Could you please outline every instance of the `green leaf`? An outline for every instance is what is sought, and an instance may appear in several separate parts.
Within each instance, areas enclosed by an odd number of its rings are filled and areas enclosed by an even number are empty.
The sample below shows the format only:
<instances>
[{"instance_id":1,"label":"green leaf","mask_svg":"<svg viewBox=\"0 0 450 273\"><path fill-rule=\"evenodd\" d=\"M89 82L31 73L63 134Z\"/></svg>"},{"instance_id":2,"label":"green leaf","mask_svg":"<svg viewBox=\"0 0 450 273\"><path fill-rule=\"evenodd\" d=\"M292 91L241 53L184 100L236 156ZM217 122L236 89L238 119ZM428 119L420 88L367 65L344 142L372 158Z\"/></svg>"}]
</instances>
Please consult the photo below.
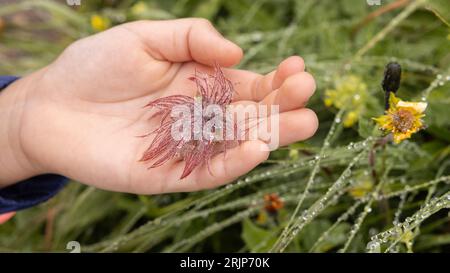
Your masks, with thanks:
<instances>
[{"instance_id":1,"label":"green leaf","mask_svg":"<svg viewBox=\"0 0 450 273\"><path fill-rule=\"evenodd\" d=\"M450 125L450 121L448 118L448 110L450 106L450 100L448 94L448 85L444 85L444 86L437 88L433 90L428 98L428 102L429 104L427 109L425 113L426 115L425 120L427 125L430 126L442 127Z\"/></svg>"},{"instance_id":2,"label":"green leaf","mask_svg":"<svg viewBox=\"0 0 450 273\"><path fill-rule=\"evenodd\" d=\"M365 118L363 118L359 120L358 125L358 132L361 137L366 138L372 135L375 126L374 123L371 119Z\"/></svg>"},{"instance_id":3,"label":"green leaf","mask_svg":"<svg viewBox=\"0 0 450 273\"><path fill-rule=\"evenodd\" d=\"M450 6L448 0L433 0L428 2L430 3L425 7L434 13L436 17L440 20L445 24L450 27Z\"/></svg>"},{"instance_id":4,"label":"green leaf","mask_svg":"<svg viewBox=\"0 0 450 273\"><path fill-rule=\"evenodd\" d=\"M346 223L342 223L342 224L337 225L330 233L318 246L316 250L316 251L321 252L327 252L341 245L347 240L348 236L348 232L350 228L350 225ZM329 225L325 225L322 223L323 227L327 226L327 228L332 225L328 223L327 224ZM318 236L314 238L314 242L319 238ZM319 234L321 235L324 230ZM320 229L316 229L317 232Z\"/></svg>"},{"instance_id":5,"label":"green leaf","mask_svg":"<svg viewBox=\"0 0 450 273\"><path fill-rule=\"evenodd\" d=\"M255 225L251 220L247 218L243 222L243 227L241 236L247 246L251 252L267 252L270 248L275 242L277 238L274 234L277 231L271 230L266 230Z\"/></svg>"},{"instance_id":6,"label":"green leaf","mask_svg":"<svg viewBox=\"0 0 450 273\"><path fill-rule=\"evenodd\" d=\"M309 251L323 233L333 225L327 220L318 220L313 222L306 226L301 235L301 243L305 251ZM348 234L347 233L350 227L348 224L344 223L339 225L333 230L331 232L328 237L323 240L319 245L316 250L320 252L325 252L338 246L343 243L346 239Z\"/></svg>"},{"instance_id":7,"label":"green leaf","mask_svg":"<svg viewBox=\"0 0 450 273\"><path fill-rule=\"evenodd\" d=\"M217 0L212 0L210 1L206 1L198 5L193 15L195 17L200 17L205 18L211 20L216 15L218 11L221 6L221 1Z\"/></svg>"}]
</instances>

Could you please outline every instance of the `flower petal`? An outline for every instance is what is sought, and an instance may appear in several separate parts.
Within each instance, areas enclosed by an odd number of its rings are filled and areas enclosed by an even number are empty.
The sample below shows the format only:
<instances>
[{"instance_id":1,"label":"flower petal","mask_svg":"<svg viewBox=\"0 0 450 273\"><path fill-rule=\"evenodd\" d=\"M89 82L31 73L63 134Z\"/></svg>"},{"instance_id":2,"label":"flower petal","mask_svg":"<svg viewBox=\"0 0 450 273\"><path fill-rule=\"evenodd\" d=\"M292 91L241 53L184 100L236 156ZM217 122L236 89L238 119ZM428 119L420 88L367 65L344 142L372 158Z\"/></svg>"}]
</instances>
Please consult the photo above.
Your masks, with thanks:
<instances>
[{"instance_id":1,"label":"flower petal","mask_svg":"<svg viewBox=\"0 0 450 273\"><path fill-rule=\"evenodd\" d=\"M411 102L401 101L401 100L397 103L397 107L405 107L412 108L417 111L417 112L422 113L426 110L427 106L427 103L423 102Z\"/></svg>"}]
</instances>

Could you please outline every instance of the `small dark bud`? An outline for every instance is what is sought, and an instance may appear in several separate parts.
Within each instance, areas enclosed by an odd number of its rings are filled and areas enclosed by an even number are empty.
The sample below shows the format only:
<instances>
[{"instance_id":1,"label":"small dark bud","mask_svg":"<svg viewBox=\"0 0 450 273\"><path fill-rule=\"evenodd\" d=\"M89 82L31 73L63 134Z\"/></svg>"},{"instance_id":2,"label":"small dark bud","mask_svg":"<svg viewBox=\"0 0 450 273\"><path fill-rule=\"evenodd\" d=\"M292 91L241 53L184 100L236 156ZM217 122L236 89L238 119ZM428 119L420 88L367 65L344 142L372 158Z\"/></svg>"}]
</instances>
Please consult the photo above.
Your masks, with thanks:
<instances>
[{"instance_id":1,"label":"small dark bud","mask_svg":"<svg viewBox=\"0 0 450 273\"><path fill-rule=\"evenodd\" d=\"M386 67L384 73L384 77L382 82L382 86L385 92L392 92L396 93L400 85L401 75L401 65L395 62L391 62L386 65Z\"/></svg>"},{"instance_id":2,"label":"small dark bud","mask_svg":"<svg viewBox=\"0 0 450 273\"><path fill-rule=\"evenodd\" d=\"M382 83L382 87L385 92L385 108L388 109L389 107L389 102L390 92L396 93L399 88L401 79L401 65L395 62L391 62L386 65L384 73L384 77Z\"/></svg>"}]
</instances>

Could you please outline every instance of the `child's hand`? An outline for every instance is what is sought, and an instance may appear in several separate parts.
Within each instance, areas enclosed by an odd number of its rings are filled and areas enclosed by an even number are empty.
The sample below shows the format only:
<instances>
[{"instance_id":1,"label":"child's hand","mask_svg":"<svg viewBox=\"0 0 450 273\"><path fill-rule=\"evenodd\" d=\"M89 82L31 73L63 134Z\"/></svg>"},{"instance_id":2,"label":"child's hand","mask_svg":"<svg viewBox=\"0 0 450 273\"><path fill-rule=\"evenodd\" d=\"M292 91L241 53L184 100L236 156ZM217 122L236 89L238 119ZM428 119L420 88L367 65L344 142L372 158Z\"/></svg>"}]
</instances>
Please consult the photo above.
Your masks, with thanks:
<instances>
[{"instance_id":1,"label":"child's hand","mask_svg":"<svg viewBox=\"0 0 450 273\"><path fill-rule=\"evenodd\" d=\"M249 141L227 152L226 157L218 154L211 162L212 177L205 165L196 169L185 179L179 180L184 163L171 161L160 167L147 170L148 164L137 162L149 144L149 139L134 137L151 131L158 124L148 120L148 110L142 107L155 98L176 94L194 95L195 85L186 79L193 74L195 68L203 70L217 62L222 66L229 67L239 62L242 57L242 49L220 35L208 21L201 19L182 19L169 21L142 21L125 24L74 43L53 63L39 71L17 82L4 91L13 97L16 93L20 125L14 126L18 142L12 146L20 147L18 165L11 167L6 180L0 180L0 186L15 183L17 179L42 173L58 173L90 185L109 190L147 194L182 191L191 191L216 187L245 174L268 157L269 152L260 150L259 141ZM318 121L314 112L304 107L315 88L314 78L304 71L304 63L300 57L290 57L281 63L276 70L264 76L247 71L225 68L225 74L235 85L237 93L235 101L280 104L280 146L311 137L317 129ZM14 169L21 170L20 174L14 175Z\"/></svg>"}]
</instances>

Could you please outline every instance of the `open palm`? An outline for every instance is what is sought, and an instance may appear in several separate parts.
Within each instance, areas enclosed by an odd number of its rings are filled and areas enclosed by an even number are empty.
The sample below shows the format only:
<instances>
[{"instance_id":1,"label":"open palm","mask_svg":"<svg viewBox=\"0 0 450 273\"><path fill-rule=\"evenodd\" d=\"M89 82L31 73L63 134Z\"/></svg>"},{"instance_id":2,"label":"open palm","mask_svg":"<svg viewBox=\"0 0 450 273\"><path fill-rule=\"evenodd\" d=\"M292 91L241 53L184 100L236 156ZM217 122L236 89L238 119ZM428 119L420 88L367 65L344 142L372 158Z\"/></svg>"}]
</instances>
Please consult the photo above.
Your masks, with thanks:
<instances>
[{"instance_id":1,"label":"open palm","mask_svg":"<svg viewBox=\"0 0 450 273\"><path fill-rule=\"evenodd\" d=\"M211 174L204 165L196 169L186 179L178 180L185 163L174 160L156 168L147 169L148 165L138 161L152 139L135 137L152 131L157 125L157 120L149 120L149 110L142 107L154 99L176 94L194 95L196 90L194 83L188 79L196 69L206 71L216 62L225 67L230 67L240 61L243 52L240 48L220 35L207 20L199 19L180 19L168 21L141 21L125 24L74 43L54 62L37 73L38 82L29 93L29 99L25 108L22 132L24 148L31 159L44 172L59 173L87 184L109 190L148 194L182 191L191 191L215 187L231 181L249 171L267 158L269 152L259 149L260 141L248 141L222 155L215 156L211 162ZM234 99L235 103L280 104L280 144L284 145L311 137L319 125L314 112L304 107L315 88L314 78L304 71L304 65L301 57L290 57L281 63L276 70L266 75L262 75L248 71L226 68L225 75L235 84L236 92Z\"/></svg>"}]
</instances>

